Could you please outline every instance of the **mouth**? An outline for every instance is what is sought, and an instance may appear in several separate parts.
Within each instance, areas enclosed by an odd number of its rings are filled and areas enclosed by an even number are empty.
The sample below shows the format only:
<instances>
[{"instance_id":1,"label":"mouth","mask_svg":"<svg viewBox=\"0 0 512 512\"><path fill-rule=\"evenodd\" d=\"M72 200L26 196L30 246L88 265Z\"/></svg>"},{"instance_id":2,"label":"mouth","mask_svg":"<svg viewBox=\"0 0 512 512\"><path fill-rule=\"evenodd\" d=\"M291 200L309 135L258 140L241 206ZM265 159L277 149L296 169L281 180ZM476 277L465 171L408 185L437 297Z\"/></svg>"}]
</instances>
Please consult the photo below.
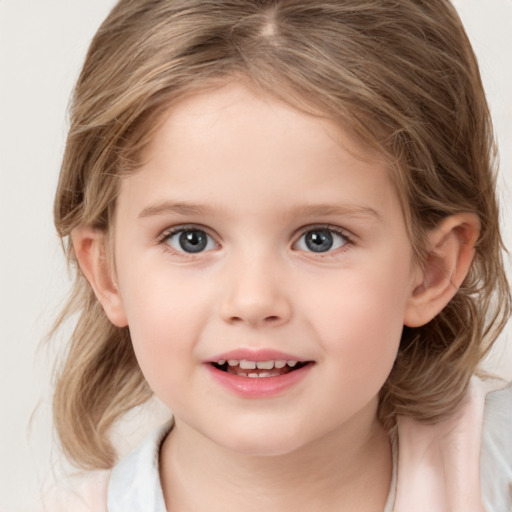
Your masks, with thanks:
<instances>
[{"instance_id":1,"label":"mouth","mask_svg":"<svg viewBox=\"0 0 512 512\"><path fill-rule=\"evenodd\" d=\"M209 361L205 361L213 379L230 392L245 399L264 399L281 396L299 385L305 381L315 363L313 360L301 360L295 356L271 349L264 348L256 350L243 348L214 356Z\"/></svg>"},{"instance_id":2,"label":"mouth","mask_svg":"<svg viewBox=\"0 0 512 512\"><path fill-rule=\"evenodd\" d=\"M253 361L244 359L240 360L231 359L227 360L220 360L210 363L214 368L223 372L241 377L254 378L264 378L279 377L293 372L313 363L312 361L280 360Z\"/></svg>"}]
</instances>

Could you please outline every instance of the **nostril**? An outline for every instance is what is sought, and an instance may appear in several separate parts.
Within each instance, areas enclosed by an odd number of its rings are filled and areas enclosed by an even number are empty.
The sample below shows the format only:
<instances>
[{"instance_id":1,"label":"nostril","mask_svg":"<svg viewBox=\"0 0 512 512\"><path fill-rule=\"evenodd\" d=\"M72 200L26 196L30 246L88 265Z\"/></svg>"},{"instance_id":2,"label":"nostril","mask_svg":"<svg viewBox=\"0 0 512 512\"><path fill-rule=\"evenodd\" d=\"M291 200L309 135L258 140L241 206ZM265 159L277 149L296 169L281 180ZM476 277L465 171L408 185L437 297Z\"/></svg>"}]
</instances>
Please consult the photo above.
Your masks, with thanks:
<instances>
[{"instance_id":1,"label":"nostril","mask_svg":"<svg viewBox=\"0 0 512 512\"><path fill-rule=\"evenodd\" d=\"M279 321L280 321L280 317L277 315L269 315L271 316L264 317L263 321L269 323L275 323ZM239 316L231 316L229 320L234 323L241 322L245 321L243 320L245 319Z\"/></svg>"},{"instance_id":2,"label":"nostril","mask_svg":"<svg viewBox=\"0 0 512 512\"><path fill-rule=\"evenodd\" d=\"M274 315L264 316L260 321L257 317L253 318L247 315L247 317L239 316L231 316L226 320L233 325L247 323L256 325L257 324L271 326L276 326L280 324L284 319L278 315Z\"/></svg>"},{"instance_id":3,"label":"nostril","mask_svg":"<svg viewBox=\"0 0 512 512\"><path fill-rule=\"evenodd\" d=\"M220 306L220 314L223 320L233 325L239 325L245 323L255 326L257 325L276 326L283 324L291 318L291 306L285 298L281 298L246 295L230 295L224 300Z\"/></svg>"}]
</instances>

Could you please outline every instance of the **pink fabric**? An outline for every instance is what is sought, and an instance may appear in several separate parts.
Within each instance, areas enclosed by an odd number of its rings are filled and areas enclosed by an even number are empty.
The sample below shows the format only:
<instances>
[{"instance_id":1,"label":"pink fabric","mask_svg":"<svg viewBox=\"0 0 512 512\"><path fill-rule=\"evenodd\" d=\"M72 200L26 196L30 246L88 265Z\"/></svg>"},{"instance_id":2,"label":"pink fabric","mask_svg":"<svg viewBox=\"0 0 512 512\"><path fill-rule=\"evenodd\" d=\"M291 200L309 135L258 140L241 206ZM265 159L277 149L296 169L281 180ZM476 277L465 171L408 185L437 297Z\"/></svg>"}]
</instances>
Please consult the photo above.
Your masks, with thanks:
<instances>
[{"instance_id":1,"label":"pink fabric","mask_svg":"<svg viewBox=\"0 0 512 512\"><path fill-rule=\"evenodd\" d=\"M473 378L463 404L451 416L434 425L426 425L408 418L400 418L398 424L398 473L394 512L485 512L482 502L480 476L480 455L483 419L486 393L480 379Z\"/></svg>"},{"instance_id":2,"label":"pink fabric","mask_svg":"<svg viewBox=\"0 0 512 512\"><path fill-rule=\"evenodd\" d=\"M478 379L473 377L463 403L451 416L436 424L428 425L403 417L398 420L398 455L397 484L393 512L486 512L482 503L480 473L480 459L485 399L488 391L487 386ZM44 511L54 512L61 511L106 512L106 500L109 472L105 471L93 472L80 486L72 486L76 492L66 494L65 499L47 503Z\"/></svg>"}]
</instances>

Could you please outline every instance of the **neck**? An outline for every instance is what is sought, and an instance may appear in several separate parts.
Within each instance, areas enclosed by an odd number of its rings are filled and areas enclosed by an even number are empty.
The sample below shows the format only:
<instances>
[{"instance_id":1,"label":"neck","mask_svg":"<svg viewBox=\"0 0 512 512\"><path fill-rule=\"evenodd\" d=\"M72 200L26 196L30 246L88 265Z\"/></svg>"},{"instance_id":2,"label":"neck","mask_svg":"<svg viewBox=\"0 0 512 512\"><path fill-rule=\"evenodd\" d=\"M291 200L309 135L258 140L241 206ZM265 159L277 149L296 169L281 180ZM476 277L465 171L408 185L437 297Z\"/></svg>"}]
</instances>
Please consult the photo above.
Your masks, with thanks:
<instances>
[{"instance_id":1,"label":"neck","mask_svg":"<svg viewBox=\"0 0 512 512\"><path fill-rule=\"evenodd\" d=\"M161 453L161 478L167 509L171 512L188 510L212 512L241 509L248 512L293 510L297 511L308 510L337 511L346 509L359 512L383 510L391 482L392 460L389 438L374 415L367 421L358 421L351 425L346 425L291 453L275 456L249 456L228 450L203 437L177 420L175 428L164 442Z\"/></svg>"}]
</instances>

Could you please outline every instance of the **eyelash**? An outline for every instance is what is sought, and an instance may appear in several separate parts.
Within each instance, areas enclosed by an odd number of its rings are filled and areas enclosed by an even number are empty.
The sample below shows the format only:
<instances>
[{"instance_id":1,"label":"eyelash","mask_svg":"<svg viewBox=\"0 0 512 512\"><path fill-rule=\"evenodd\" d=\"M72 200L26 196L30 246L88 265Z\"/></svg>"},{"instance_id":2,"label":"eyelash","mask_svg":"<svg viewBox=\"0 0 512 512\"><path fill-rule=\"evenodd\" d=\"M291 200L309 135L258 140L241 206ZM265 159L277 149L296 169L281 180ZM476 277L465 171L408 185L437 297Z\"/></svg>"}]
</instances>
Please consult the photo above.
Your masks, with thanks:
<instances>
[{"instance_id":1,"label":"eyelash","mask_svg":"<svg viewBox=\"0 0 512 512\"><path fill-rule=\"evenodd\" d=\"M307 251L303 251L310 255L325 258L334 257L344 252L354 245L354 241L351 235L348 234L347 231L339 227L328 224L313 224L315 225L310 225L300 230L300 235L294 243L295 246L307 233L324 230L335 234L343 239L343 244L341 247L323 252Z\"/></svg>"},{"instance_id":2,"label":"eyelash","mask_svg":"<svg viewBox=\"0 0 512 512\"><path fill-rule=\"evenodd\" d=\"M184 257L193 257L194 255L200 253L189 252L183 251L179 251L171 247L167 242L175 235L179 233L186 232L191 232L195 231L204 233L218 245L214 238L204 226L188 224L189 225L181 225L166 229L157 239L157 244L162 245L164 248L166 250Z\"/></svg>"},{"instance_id":3,"label":"eyelash","mask_svg":"<svg viewBox=\"0 0 512 512\"><path fill-rule=\"evenodd\" d=\"M345 230L338 227L327 224L317 224L307 226L300 230L299 234L292 246L296 246L304 236L311 232L324 230L335 234L343 239L343 243L341 247L331 250L316 252L312 250L303 252L325 258L334 256L341 252L345 251L354 244L352 236L349 236ZM210 251L201 250L196 253L192 252L180 251L173 248L167 242L176 234L189 231L198 231L204 233L218 246L219 244L215 241L215 237L211 235L206 227L199 225L180 225L165 230L156 240L158 244L163 246L166 251L170 251L183 257L193 257L197 254Z\"/></svg>"}]
</instances>

